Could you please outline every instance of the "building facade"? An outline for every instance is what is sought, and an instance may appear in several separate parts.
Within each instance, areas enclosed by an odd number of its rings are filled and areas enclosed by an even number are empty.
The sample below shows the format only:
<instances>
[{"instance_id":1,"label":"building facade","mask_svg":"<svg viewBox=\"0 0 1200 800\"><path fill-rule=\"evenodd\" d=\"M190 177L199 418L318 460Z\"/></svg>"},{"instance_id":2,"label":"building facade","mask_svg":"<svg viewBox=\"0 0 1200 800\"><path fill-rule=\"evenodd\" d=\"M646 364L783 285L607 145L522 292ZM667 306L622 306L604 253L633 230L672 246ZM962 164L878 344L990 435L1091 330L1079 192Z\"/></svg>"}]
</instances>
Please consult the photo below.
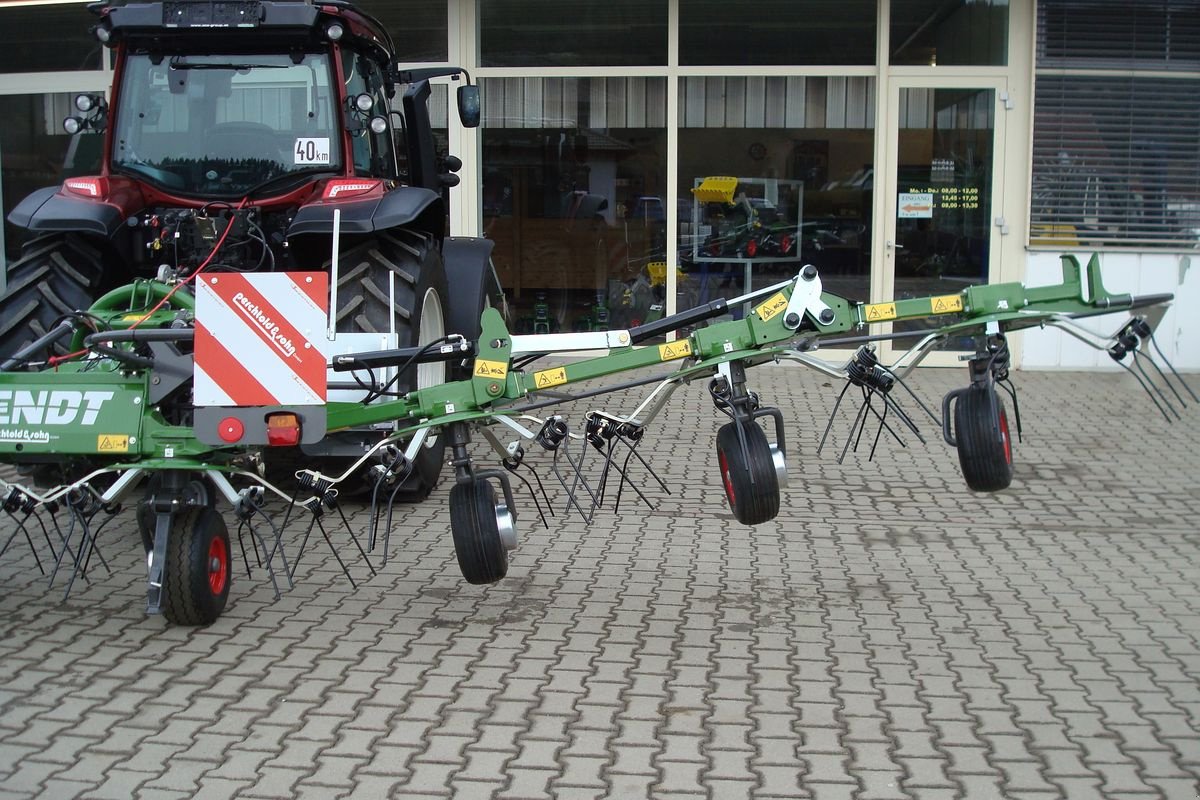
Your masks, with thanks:
<instances>
[{"instance_id":1,"label":"building facade","mask_svg":"<svg viewBox=\"0 0 1200 800\"><path fill-rule=\"evenodd\" d=\"M1113 291L1177 293L1177 302L1159 327L1159 343L1179 368L1200 369L1200 300L1200 279L1191 267L1200 239L1200 3L1196 0L825 0L574 0L361 0L360 5L384 21L408 63L464 65L481 85L485 115L480 129L463 129L448 111L445 82L433 99L440 140L465 162L450 203L452 232L494 239L494 263L510 298L517 332L620 327L781 279L806 262L818 266L827 288L860 301L951 292L984 281L1057 282L1059 255L1100 253L1106 282ZM75 92L106 90L111 76L107 54L88 32L92 19L81 2L0 2L0 174L4 214L32 190L93 169L96 141L61 132ZM1107 358L1053 332L1035 331L1016 338L1015 357L1025 367L1105 367ZM20 231L5 223L3 252L9 262L20 253ZM721 193L703 180L712 175L737 178Z\"/></svg>"}]
</instances>

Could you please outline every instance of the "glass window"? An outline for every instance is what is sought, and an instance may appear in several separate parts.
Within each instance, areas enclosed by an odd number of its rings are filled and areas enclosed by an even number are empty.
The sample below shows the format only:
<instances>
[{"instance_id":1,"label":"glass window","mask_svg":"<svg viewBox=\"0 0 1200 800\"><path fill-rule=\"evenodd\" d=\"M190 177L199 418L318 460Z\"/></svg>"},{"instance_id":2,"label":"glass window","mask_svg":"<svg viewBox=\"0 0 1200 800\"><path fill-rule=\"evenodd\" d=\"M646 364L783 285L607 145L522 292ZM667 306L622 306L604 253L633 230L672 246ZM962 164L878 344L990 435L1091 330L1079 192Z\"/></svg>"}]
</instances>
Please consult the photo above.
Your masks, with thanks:
<instances>
[{"instance_id":1,"label":"glass window","mask_svg":"<svg viewBox=\"0 0 1200 800\"><path fill-rule=\"evenodd\" d=\"M385 175L394 177L396 173L396 162L393 152L393 136L390 129L378 134L371 131L368 123L373 116L380 116L389 120L388 103L384 90L385 86L383 74L378 64L371 59L349 50L342 50L342 70L345 77L347 97L354 98L362 94L370 95L374 101L370 111L363 112L353 108L350 113L358 128L351 131L352 159L357 175Z\"/></svg>"},{"instance_id":2,"label":"glass window","mask_svg":"<svg viewBox=\"0 0 1200 800\"><path fill-rule=\"evenodd\" d=\"M479 0L481 65L488 67L546 66L612 66L665 65L667 58L667 0L579 0L568 4L547 0Z\"/></svg>"},{"instance_id":3,"label":"glass window","mask_svg":"<svg viewBox=\"0 0 1200 800\"><path fill-rule=\"evenodd\" d=\"M877 0L757 0L751 3L722 0L680 0L680 64L685 65L869 65L876 63Z\"/></svg>"},{"instance_id":4,"label":"glass window","mask_svg":"<svg viewBox=\"0 0 1200 800\"><path fill-rule=\"evenodd\" d=\"M1185 69L1194 70L1200 68L1200 4L1191 0L1144 0L1136 4L1118 0L1042 0L1038 10L1038 67L1101 67L1118 62L1126 66L1135 65L1157 70Z\"/></svg>"},{"instance_id":5,"label":"glass window","mask_svg":"<svg viewBox=\"0 0 1200 800\"><path fill-rule=\"evenodd\" d=\"M904 298L957 294L966 286L987 283L989 273L989 252L993 228L991 202L994 186L993 170L996 126L996 91L992 89L957 89L901 88L897 138L897 204L894 297ZM925 330L947 324L951 318L946 316L896 323L895 331ZM953 349L971 349L971 337L952 340Z\"/></svg>"},{"instance_id":6,"label":"glass window","mask_svg":"<svg viewBox=\"0 0 1200 800\"><path fill-rule=\"evenodd\" d=\"M1160 0L1133 5L1105 0L1045 0L1038 5L1038 54L1035 101L1030 244L1052 247L1099 246L1194 248L1200 237L1200 84L1193 71L1200 62L1200 9L1195 2Z\"/></svg>"},{"instance_id":7,"label":"glass window","mask_svg":"<svg viewBox=\"0 0 1200 800\"><path fill-rule=\"evenodd\" d=\"M1009 0L891 0L890 63L896 65L961 66L1003 66L1007 64L1007 51Z\"/></svg>"},{"instance_id":8,"label":"glass window","mask_svg":"<svg viewBox=\"0 0 1200 800\"><path fill-rule=\"evenodd\" d=\"M398 62L445 62L448 57L448 36L447 5L445 0L356 0L356 5L377 18L392 37L397 50Z\"/></svg>"},{"instance_id":9,"label":"glass window","mask_svg":"<svg viewBox=\"0 0 1200 800\"><path fill-rule=\"evenodd\" d=\"M793 277L804 262L818 266L826 289L854 299L868 299L874 136L874 79L868 78L790 77L691 77L681 79L680 95L678 249L683 276L679 276L677 306L681 310L746 291ZM725 182L704 181L710 177L723 177Z\"/></svg>"},{"instance_id":10,"label":"glass window","mask_svg":"<svg viewBox=\"0 0 1200 800\"><path fill-rule=\"evenodd\" d=\"M102 68L101 55L102 47L89 30L97 23L97 18L88 12L82 2L62 5L11 6L0 8L0 72L11 73L74 70L97 70Z\"/></svg>"},{"instance_id":11,"label":"glass window","mask_svg":"<svg viewBox=\"0 0 1200 800\"><path fill-rule=\"evenodd\" d=\"M115 119L113 142L113 168L171 191L229 197L240 197L281 179L334 169L341 163L327 55L309 53L296 64L289 55L256 55L248 65L246 55L178 55L155 63L149 55L131 55L126 63Z\"/></svg>"},{"instance_id":12,"label":"glass window","mask_svg":"<svg viewBox=\"0 0 1200 800\"><path fill-rule=\"evenodd\" d=\"M77 113L73 105L73 94L31 94L24 95L0 96L0 117L8 122L0 127L0 163L2 174L4 228L3 233L4 254L9 264L16 258L28 233L7 221L7 215L19 202L35 190L60 183L65 177L98 174L103 147L103 135L90 133L68 136L62 128L62 119Z\"/></svg>"},{"instance_id":13,"label":"glass window","mask_svg":"<svg viewBox=\"0 0 1200 800\"><path fill-rule=\"evenodd\" d=\"M514 331L524 333L569 332L632 326L661 316L665 299L665 265L666 251L665 232L666 162L665 78L515 78L482 80L484 111L482 133L484 235L496 241L493 260L509 300Z\"/></svg>"}]
</instances>

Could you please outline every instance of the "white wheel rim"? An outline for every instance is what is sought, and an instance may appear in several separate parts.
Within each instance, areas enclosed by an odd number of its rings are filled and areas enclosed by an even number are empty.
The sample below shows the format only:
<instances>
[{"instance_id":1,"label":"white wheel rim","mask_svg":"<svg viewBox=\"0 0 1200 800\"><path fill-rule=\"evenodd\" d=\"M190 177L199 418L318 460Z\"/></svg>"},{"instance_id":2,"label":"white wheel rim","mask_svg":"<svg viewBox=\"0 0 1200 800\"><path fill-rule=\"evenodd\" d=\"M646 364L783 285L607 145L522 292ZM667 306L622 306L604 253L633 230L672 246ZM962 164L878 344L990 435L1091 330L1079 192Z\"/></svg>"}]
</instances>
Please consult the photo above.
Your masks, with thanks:
<instances>
[{"instance_id":1,"label":"white wheel rim","mask_svg":"<svg viewBox=\"0 0 1200 800\"><path fill-rule=\"evenodd\" d=\"M435 289L429 287L421 300L421 312L417 342L417 346L424 346L445 337L445 322L442 304L440 297ZM432 387L446 382L447 368L445 361L418 364L416 384L421 389Z\"/></svg>"}]
</instances>

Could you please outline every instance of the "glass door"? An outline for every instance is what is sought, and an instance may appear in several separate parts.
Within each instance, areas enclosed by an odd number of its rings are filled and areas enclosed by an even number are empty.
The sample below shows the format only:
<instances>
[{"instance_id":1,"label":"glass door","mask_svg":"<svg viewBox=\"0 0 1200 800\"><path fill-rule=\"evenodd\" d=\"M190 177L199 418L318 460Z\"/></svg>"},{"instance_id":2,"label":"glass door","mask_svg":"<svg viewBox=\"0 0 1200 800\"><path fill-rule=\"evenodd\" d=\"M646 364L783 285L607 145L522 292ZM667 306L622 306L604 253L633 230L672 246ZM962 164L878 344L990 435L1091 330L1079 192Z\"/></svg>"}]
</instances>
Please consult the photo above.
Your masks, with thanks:
<instances>
[{"instance_id":1,"label":"glass door","mask_svg":"<svg viewBox=\"0 0 1200 800\"><path fill-rule=\"evenodd\" d=\"M884 257L879 284L886 300L957 295L968 285L987 283L999 274L999 231L992 223L1002 205L1002 156L1004 137L1004 81L997 80L931 78L893 80L890 95L888 169L884 213ZM894 323L894 331L920 331L946 324L954 316L950 312L925 319ZM957 352L972 347L969 337L952 340L945 346L956 354L939 357L932 353L926 364L957 364ZM893 355L901 352L915 341L915 337L892 343ZM887 316L886 303L875 312Z\"/></svg>"}]
</instances>

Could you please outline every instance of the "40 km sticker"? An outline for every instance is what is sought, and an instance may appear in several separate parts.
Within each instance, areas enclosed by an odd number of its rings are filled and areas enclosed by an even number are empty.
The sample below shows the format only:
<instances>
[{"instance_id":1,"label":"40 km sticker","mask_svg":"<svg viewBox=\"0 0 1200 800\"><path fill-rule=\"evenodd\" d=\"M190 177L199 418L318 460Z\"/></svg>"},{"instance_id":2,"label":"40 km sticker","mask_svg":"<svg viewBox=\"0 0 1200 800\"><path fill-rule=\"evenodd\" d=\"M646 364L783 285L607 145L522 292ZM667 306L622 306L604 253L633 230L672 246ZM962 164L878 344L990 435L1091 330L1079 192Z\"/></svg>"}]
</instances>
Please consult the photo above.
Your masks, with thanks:
<instances>
[{"instance_id":1,"label":"40 km sticker","mask_svg":"<svg viewBox=\"0 0 1200 800\"><path fill-rule=\"evenodd\" d=\"M777 293L760 305L755 308L755 311L759 316L762 321L768 321L786 309L789 301L783 293Z\"/></svg>"},{"instance_id":2,"label":"40 km sticker","mask_svg":"<svg viewBox=\"0 0 1200 800\"><path fill-rule=\"evenodd\" d=\"M542 389L551 388L566 383L568 378L564 367L560 367L536 372L533 375L535 389Z\"/></svg>"},{"instance_id":3,"label":"40 km sticker","mask_svg":"<svg viewBox=\"0 0 1200 800\"><path fill-rule=\"evenodd\" d=\"M330 161L330 138L313 138L301 137L296 139L293 151L294 165L328 165Z\"/></svg>"}]
</instances>

